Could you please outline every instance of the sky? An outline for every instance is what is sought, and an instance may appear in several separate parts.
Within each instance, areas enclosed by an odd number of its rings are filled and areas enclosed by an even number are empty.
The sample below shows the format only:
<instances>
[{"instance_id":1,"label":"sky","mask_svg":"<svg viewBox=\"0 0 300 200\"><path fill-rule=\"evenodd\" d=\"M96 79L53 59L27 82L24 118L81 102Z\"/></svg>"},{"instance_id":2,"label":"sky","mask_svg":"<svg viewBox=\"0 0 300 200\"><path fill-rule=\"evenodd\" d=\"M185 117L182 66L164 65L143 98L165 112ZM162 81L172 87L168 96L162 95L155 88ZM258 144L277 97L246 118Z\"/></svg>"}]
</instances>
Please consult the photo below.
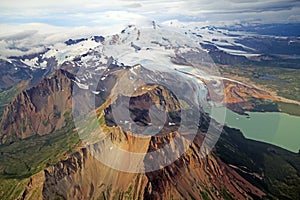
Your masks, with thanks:
<instances>
[{"instance_id":1,"label":"sky","mask_svg":"<svg viewBox=\"0 0 300 200\"><path fill-rule=\"evenodd\" d=\"M128 23L134 23L138 21L150 20L154 20L159 23L170 20L175 20L187 22L205 22L213 24L222 23L226 24L243 22L274 23L300 22L300 0L218 0L214 1L210 0L183 0L179 1L167 0L144 0L140 1L128 0L111 0L107 1L99 0L45 0L41 1L35 0L1 0L0 5L0 24L14 24L41 23L56 26L70 27L81 26L107 26Z\"/></svg>"},{"instance_id":2,"label":"sky","mask_svg":"<svg viewBox=\"0 0 300 200\"><path fill-rule=\"evenodd\" d=\"M18 56L40 52L47 46L72 38L86 37L92 35L96 35L100 33L105 36L118 32L129 24L141 25L150 24L154 21L159 24L169 24L170 21L177 21L186 24L214 25L217 26L237 24L241 24L245 25L255 23L286 23L295 22L300 23L300 0L294 0L200 0L183 0L179 1L167 0L143 0L139 1L129 0L50 0L0 0L0 57Z\"/></svg>"}]
</instances>

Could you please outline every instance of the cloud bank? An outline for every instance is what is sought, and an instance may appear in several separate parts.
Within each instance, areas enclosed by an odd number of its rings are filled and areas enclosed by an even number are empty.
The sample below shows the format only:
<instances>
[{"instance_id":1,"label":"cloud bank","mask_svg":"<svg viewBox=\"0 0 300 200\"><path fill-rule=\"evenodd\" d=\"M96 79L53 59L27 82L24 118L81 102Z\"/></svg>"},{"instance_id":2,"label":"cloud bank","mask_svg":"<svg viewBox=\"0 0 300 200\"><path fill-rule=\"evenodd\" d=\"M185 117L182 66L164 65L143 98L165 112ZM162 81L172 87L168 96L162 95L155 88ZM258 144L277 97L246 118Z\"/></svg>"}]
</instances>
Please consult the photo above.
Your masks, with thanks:
<instances>
[{"instance_id":1,"label":"cloud bank","mask_svg":"<svg viewBox=\"0 0 300 200\"><path fill-rule=\"evenodd\" d=\"M300 2L297 0L266 0L262 1L254 0L220 0L216 1L208 0L183 0L179 1L167 0L143 0L139 1L131 0L111 0L107 1L101 0L65 0L61 1L55 0L47 0L43 1L29 0L24 1L14 0L1 0L0 5L0 55L5 57L13 55L15 56L34 53L43 51L46 47L57 42L62 42L70 38L75 38L107 33L110 34L120 31L120 26L123 27L127 24L146 24L154 20L162 24L166 23L171 20L179 22L190 23L199 23L215 25L219 25L239 23L243 24L254 23L300 23Z\"/></svg>"},{"instance_id":2,"label":"cloud bank","mask_svg":"<svg viewBox=\"0 0 300 200\"><path fill-rule=\"evenodd\" d=\"M262 1L252 0L220 0L216 1L206 0L183 0L179 1L165 0L158 1L156 0L145 0L141 1L127 0L114 0L106 1L92 0L88 1L84 0L68 0L60 1L56 0L48 1L49 0L42 1L28 0L20 2L19 0L2 0L0 4L0 23L31 23L36 22L49 24L59 26L89 26L117 24L124 21L131 22L145 17L160 22L175 19L182 21L206 21L214 23L222 21L232 21L241 19L245 21L254 19L267 23L296 21L299 22L300 4L299 0L266 0Z\"/></svg>"}]
</instances>

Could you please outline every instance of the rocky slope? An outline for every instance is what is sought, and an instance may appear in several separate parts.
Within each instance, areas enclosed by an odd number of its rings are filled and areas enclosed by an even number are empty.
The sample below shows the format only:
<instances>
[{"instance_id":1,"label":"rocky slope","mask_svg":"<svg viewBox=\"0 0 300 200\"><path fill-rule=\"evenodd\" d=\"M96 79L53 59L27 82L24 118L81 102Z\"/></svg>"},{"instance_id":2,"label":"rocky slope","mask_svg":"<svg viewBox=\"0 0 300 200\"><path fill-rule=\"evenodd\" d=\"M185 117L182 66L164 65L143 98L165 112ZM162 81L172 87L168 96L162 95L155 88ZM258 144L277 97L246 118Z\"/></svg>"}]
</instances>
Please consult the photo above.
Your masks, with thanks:
<instances>
[{"instance_id":1,"label":"rocky slope","mask_svg":"<svg viewBox=\"0 0 300 200\"><path fill-rule=\"evenodd\" d=\"M88 153L87 149L83 148L51 167L30 178L26 188L21 195L19 199L36 199L37 197L47 199L54 199L59 197L63 199L190 199L205 199L206 197L216 199L222 199L229 195L236 199L250 199L255 196L258 198L263 196L264 192L252 185L231 168L214 155L209 155L208 157L200 159L193 151L196 146L195 143L186 154L174 163L164 169L144 174L127 173L118 171L110 168L104 165Z\"/></svg>"},{"instance_id":2,"label":"rocky slope","mask_svg":"<svg viewBox=\"0 0 300 200\"><path fill-rule=\"evenodd\" d=\"M12 140L25 138L34 135L44 135L60 129L65 125L65 114L71 111L72 102L71 101L71 97L74 77L66 71L58 70L56 73L49 77L42 80L37 86L22 92L5 108L2 118L0 122L1 130L1 144Z\"/></svg>"},{"instance_id":3,"label":"rocky slope","mask_svg":"<svg viewBox=\"0 0 300 200\"><path fill-rule=\"evenodd\" d=\"M228 108L238 113L243 113L246 111L250 111L261 104L263 100L264 101L268 101L270 102L279 100L279 98L275 97L269 93L265 91L256 88L252 86L246 85L243 83L235 81L225 80L222 82L224 83L225 91L225 103Z\"/></svg>"},{"instance_id":4,"label":"rocky slope","mask_svg":"<svg viewBox=\"0 0 300 200\"><path fill-rule=\"evenodd\" d=\"M63 154L58 156L54 163L49 161L42 161L47 163L44 169L34 175L21 180L17 189L9 189L19 199L232 199L258 199L270 194L268 188L263 186L274 177L264 177L265 172L263 168L275 168L262 161L255 160L256 150L250 146L251 151L246 148L249 143L245 138L240 137L241 133L235 134L232 129L226 128L217 149L202 157L205 151L202 147L211 118L200 109L195 109L189 95L180 102L172 92L162 85L145 84L133 93L122 90L122 93L118 93L118 80L123 77L122 86L127 83L123 73L133 69L116 68L105 75L105 79L99 83L98 88L107 88L105 92L98 95L99 104L96 108L97 116L97 125L95 130L90 130L91 120L86 118L83 130L96 138L90 138L89 143L84 140L76 148L70 149ZM1 122L1 126L5 127L2 141L7 142L11 138L16 137L22 139L36 134L43 135L58 131L66 122L64 115L70 111L73 80L73 76L65 71L59 70L55 74L44 80L37 86L20 94L6 109ZM116 119L116 115L112 115L113 106L122 106L122 102L129 100L128 107L132 121L138 123L142 130L151 123L155 124L151 117L151 108L155 107L166 114L166 122L159 133L141 136L137 129L130 129ZM153 171L148 171L137 173L122 172L98 160L102 153L107 162L129 167L136 164L123 154L110 148L107 152L104 140L97 140L97 136L104 136L116 148L131 152L145 153L141 160L146 169L161 160L173 158L170 154L175 152L176 159L171 164ZM196 116L197 112L201 113L197 134L190 144L185 143L180 132L178 126L186 113L190 117ZM260 144L272 155L276 151L276 160L280 157L280 162L287 162L294 167L294 161L285 160L290 154L284 152L286 157L280 156L281 152L276 150L270 152L270 145ZM158 151L160 156L154 158L149 152ZM249 174L254 174L260 181L258 185ZM59 118L53 114L58 112L62 113ZM178 85L180 91L186 85ZM40 151L36 151L34 155L28 156L38 156ZM187 148L179 157L180 150ZM21 126L30 127L20 131ZM49 141L52 146L58 141ZM171 149L162 147L171 144ZM31 170L30 163L27 163L29 172ZM230 162L239 157L238 162ZM252 171L252 165L258 168ZM49 124L42 124L49 119ZM41 140L46 136L42 136L37 139ZM31 138L33 144L36 138ZM275 188L273 194L279 191ZM241 143L243 147L236 147ZM189 134L182 136L188 138ZM279 180L283 177L275 178Z\"/></svg>"},{"instance_id":5,"label":"rocky slope","mask_svg":"<svg viewBox=\"0 0 300 200\"><path fill-rule=\"evenodd\" d=\"M31 78L33 74L32 70L29 69L24 66L18 62L9 62L2 59L0 59L0 92L7 90L8 88L12 87L22 81L27 80Z\"/></svg>"},{"instance_id":6,"label":"rocky slope","mask_svg":"<svg viewBox=\"0 0 300 200\"><path fill-rule=\"evenodd\" d=\"M101 163L93 154L93 149L101 149L101 141L82 148L78 147L74 153L66 154L62 160L28 179L26 187L20 195L20 199L34 199L38 198L51 199L61 198L66 199L91 199L95 198L106 199L177 199L188 198L197 199L212 198L216 199L228 195L237 199L241 198L262 197L264 193L239 175L231 168L214 155L210 154L206 157L201 157L199 153L205 134L199 133L183 155L172 164L159 170L142 173L128 173L115 170ZM178 146L173 151L183 148L182 144L173 142L178 135L176 124L180 123L180 114L181 108L177 99L172 93L162 86L156 85L145 85L130 96L129 107L133 121L144 127L151 122L149 115L149 109L153 106L159 107L163 105L163 110L168 113L167 120L159 134L143 138L122 129L114 120L111 111L112 99L110 94L105 107L105 127L111 141L118 147L133 152L145 152L160 151L161 155L168 155L168 150L160 150L160 148L171 143ZM44 80L39 86L23 93L19 96L34 94L45 86L53 85L50 83L59 81L60 85L72 85L69 73L59 70L52 78ZM47 96L48 103L41 104L37 113L53 112L48 106L53 96ZM154 158L146 154L143 160L146 167L151 163L155 163ZM69 109L68 95L62 97L64 108L60 111L65 111ZM207 116L202 118L203 122L201 130L208 126L209 119ZM127 96L124 94L115 98L115 102L123 102ZM25 116L32 116L32 109L25 109L21 114ZM122 162L126 162L126 157L121 157L117 154L111 153L110 157L114 158L119 157ZM34 96L30 96L30 105L37 105L31 102ZM119 72L117 71L112 77L116 78ZM169 126L170 120L176 126ZM57 86L54 91L61 92ZM51 123L59 125L58 120ZM23 133L24 138L31 135ZM50 133L44 130L42 134ZM108 76L106 81L111 83ZM111 92L116 88L112 87Z\"/></svg>"}]
</instances>

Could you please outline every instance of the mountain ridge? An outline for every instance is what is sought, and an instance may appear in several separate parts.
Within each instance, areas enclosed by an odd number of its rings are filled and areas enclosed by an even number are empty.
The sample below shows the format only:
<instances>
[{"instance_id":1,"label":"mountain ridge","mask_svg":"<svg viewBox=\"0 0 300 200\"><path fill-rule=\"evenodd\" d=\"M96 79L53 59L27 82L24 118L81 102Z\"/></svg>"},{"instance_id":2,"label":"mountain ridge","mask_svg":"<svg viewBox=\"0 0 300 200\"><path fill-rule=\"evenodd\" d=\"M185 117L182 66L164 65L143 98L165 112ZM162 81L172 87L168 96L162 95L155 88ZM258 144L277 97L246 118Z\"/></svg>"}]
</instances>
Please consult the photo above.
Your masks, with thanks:
<instances>
[{"instance_id":1,"label":"mountain ridge","mask_svg":"<svg viewBox=\"0 0 300 200\"><path fill-rule=\"evenodd\" d=\"M121 172L100 162L96 153L104 147L101 141L93 144L85 144L81 141L74 147L58 156L58 160L48 164L43 170L23 180L27 184L15 194L21 199L33 199L37 198L52 199L56 198L69 199L77 198L83 199L96 197L108 199L120 198L125 199L179 199L183 198L200 199L213 199L228 198L241 199L245 198L254 199L266 197L271 198L284 192L276 187L271 190L263 184L268 184L268 179L275 180L268 172L271 166L260 164L267 169L256 169L257 161L254 156L257 152L252 153L242 148L238 152L237 145L242 145L248 149L249 141L244 138L240 132L226 127L215 149L206 156L201 157L201 147L210 118L204 113L199 132L182 156L169 165L160 169L143 173L131 173ZM143 142L134 133L130 133L118 125L108 123L103 118L105 114L104 109L109 107L113 102L117 102L120 97L113 99L105 99L97 109L98 116L96 125L104 127L104 132L117 148L123 148L129 151L135 151L145 144L145 152L158 151L164 156L167 152L160 148L170 143L176 144L175 152L182 148L179 143L174 143L173 138L179 136L178 132L167 129L165 134L159 135L151 135ZM143 108L147 99L157 105L161 105L164 99L174 98L166 88L159 86L145 85L144 89L140 88L131 100L134 106L131 112L136 115L136 108ZM273 157L281 162L290 162L288 157L292 155L297 159L296 155L269 145L255 142L255 144L263 147L263 153L268 157ZM61 83L65 86L73 86L73 75L60 69L52 78L53 83ZM107 86L111 89L106 91L107 95L113 91L115 82L111 81L113 79L117 80L121 77L107 75L105 79L99 85L103 87ZM126 157L119 157L110 152L111 159L126 163ZM178 107L178 101L169 101L169 108L178 109L184 109L184 107ZM145 155L143 162L152 164L155 160L150 156ZM253 181L252 173L261 180L258 185ZM72 125L68 130L58 133L63 135L75 129ZM235 161L235 157L244 156L245 163L241 160ZM56 130L46 135L42 135L38 139L55 134ZM67 108L60 111L69 111L69 105L64 104ZM131 70L120 67L114 70ZM30 136L28 142L37 140ZM39 89L43 82L32 89ZM36 93L27 92L28 96ZM47 107L47 104L42 104L41 107ZM67 95L62 99L69 99ZM61 88L56 90L62 92ZM50 144L55 145L56 141ZM92 122L87 118L87 122ZM14 144L20 142L16 140Z\"/></svg>"},{"instance_id":2,"label":"mountain ridge","mask_svg":"<svg viewBox=\"0 0 300 200\"><path fill-rule=\"evenodd\" d=\"M0 123L1 128L2 126L1 135L1 143L7 142L11 140L20 138L23 139L36 134L40 135L44 135L60 129L64 126L65 117L65 113L71 111L71 99L74 76L63 70L58 70L50 77L42 79L39 85L36 86L22 92L16 96L14 100L5 108Z\"/></svg>"}]
</instances>

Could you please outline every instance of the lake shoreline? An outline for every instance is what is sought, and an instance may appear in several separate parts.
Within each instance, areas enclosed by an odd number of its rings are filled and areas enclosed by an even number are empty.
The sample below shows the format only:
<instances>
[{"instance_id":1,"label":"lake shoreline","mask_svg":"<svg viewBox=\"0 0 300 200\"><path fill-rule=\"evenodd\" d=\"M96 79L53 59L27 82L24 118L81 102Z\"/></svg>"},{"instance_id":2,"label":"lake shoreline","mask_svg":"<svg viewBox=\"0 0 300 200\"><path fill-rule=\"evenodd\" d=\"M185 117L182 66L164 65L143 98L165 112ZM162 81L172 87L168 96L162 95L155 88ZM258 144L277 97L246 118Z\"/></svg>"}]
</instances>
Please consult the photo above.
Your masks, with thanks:
<instances>
[{"instance_id":1,"label":"lake shoreline","mask_svg":"<svg viewBox=\"0 0 300 200\"><path fill-rule=\"evenodd\" d=\"M225 108L226 114L225 121L225 125L232 128L238 129L242 132L244 137L256 141L263 142L277 146L294 153L298 153L300 148L300 117L281 112L254 112L248 111L244 113L247 115L242 115L238 114L227 108ZM220 108L212 108L215 109L224 109L224 107Z\"/></svg>"}]
</instances>

